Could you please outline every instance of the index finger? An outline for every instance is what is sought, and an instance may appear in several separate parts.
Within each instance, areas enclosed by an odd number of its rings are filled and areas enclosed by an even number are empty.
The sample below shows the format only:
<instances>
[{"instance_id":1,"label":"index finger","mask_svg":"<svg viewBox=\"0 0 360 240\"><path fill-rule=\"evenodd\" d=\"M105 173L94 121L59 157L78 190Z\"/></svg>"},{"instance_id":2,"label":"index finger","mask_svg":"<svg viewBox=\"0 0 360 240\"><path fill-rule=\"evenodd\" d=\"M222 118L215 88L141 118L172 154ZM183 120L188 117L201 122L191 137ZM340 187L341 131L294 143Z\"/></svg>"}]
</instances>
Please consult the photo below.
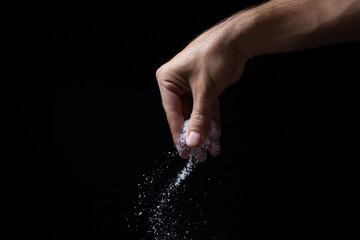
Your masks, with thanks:
<instances>
[{"instance_id":1,"label":"index finger","mask_svg":"<svg viewBox=\"0 0 360 240\"><path fill-rule=\"evenodd\" d=\"M163 85L159 84L160 91L163 105L172 136L174 144L177 145L177 143L182 133L182 129L184 124L184 120L182 108L182 97L177 94L171 91L165 87Z\"/></svg>"}]
</instances>

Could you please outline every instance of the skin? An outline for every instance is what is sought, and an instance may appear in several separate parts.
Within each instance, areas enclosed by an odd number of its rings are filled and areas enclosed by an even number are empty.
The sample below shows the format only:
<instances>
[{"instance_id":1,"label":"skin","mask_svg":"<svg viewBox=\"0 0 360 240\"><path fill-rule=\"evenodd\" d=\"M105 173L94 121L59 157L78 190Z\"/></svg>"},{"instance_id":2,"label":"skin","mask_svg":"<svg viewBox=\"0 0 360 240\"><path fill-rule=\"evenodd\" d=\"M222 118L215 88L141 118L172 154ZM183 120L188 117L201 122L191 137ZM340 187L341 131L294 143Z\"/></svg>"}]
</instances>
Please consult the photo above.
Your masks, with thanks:
<instances>
[{"instance_id":1,"label":"skin","mask_svg":"<svg viewBox=\"0 0 360 240\"><path fill-rule=\"evenodd\" d=\"M211 119L216 123L219 133L211 137L215 140L220 137L220 117L218 97L226 88L240 79L247 61L259 55L293 51L343 42L355 41L360 40L360 0L272 0L258 6L241 11L226 19L204 32L195 39L183 50L157 70L156 75L164 107L174 143L178 144L179 137L182 131L184 120L190 118L189 128L187 133L186 144L191 148L200 146L209 132Z\"/></svg>"}]
</instances>

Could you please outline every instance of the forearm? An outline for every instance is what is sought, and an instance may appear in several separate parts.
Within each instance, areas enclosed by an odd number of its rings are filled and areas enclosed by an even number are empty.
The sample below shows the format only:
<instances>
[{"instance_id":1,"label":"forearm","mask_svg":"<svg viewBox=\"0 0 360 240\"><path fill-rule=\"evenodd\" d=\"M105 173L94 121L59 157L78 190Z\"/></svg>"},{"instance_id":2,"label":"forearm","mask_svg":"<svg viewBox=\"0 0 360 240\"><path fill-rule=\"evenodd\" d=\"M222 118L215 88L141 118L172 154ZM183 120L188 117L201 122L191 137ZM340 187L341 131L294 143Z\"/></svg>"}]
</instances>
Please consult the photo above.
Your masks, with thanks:
<instances>
[{"instance_id":1,"label":"forearm","mask_svg":"<svg viewBox=\"0 0 360 240\"><path fill-rule=\"evenodd\" d=\"M327 45L336 43L360 40L360 0L272 0L256 7L239 12L220 24L225 26L237 50L249 58L260 55L274 53L293 51Z\"/></svg>"}]
</instances>

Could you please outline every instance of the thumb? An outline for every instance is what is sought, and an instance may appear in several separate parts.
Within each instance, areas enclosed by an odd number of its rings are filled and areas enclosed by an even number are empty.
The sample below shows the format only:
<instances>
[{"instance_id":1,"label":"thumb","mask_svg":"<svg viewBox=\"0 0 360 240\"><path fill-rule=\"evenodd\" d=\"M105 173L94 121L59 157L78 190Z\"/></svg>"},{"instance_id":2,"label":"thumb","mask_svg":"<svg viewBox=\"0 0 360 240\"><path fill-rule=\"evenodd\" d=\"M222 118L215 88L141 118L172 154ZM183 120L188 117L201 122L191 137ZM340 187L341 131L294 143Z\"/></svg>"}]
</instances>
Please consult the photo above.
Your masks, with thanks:
<instances>
[{"instance_id":1,"label":"thumb","mask_svg":"<svg viewBox=\"0 0 360 240\"><path fill-rule=\"evenodd\" d=\"M210 129L211 119L211 111L213 103L212 101L196 101L196 99L194 99L194 103L193 108L190 119L187 135L186 139L186 143L189 147L194 148L200 146L204 141Z\"/></svg>"}]
</instances>

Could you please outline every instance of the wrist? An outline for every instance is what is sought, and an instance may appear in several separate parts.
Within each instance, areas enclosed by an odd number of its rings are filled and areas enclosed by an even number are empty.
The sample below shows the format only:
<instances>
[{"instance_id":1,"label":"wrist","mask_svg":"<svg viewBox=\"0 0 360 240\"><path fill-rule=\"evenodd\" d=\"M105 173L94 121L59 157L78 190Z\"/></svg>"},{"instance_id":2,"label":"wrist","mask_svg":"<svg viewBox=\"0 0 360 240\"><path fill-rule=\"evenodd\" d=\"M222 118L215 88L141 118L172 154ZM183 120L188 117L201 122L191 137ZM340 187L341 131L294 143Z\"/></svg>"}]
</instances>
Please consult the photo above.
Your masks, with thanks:
<instances>
[{"instance_id":1,"label":"wrist","mask_svg":"<svg viewBox=\"0 0 360 240\"><path fill-rule=\"evenodd\" d=\"M256 56L261 55L261 51L260 46L258 39L260 34L262 34L258 27L260 19L258 15L258 12L253 9L249 9L238 12L224 21L224 36L227 36L227 40L237 53L250 59Z\"/></svg>"}]
</instances>

